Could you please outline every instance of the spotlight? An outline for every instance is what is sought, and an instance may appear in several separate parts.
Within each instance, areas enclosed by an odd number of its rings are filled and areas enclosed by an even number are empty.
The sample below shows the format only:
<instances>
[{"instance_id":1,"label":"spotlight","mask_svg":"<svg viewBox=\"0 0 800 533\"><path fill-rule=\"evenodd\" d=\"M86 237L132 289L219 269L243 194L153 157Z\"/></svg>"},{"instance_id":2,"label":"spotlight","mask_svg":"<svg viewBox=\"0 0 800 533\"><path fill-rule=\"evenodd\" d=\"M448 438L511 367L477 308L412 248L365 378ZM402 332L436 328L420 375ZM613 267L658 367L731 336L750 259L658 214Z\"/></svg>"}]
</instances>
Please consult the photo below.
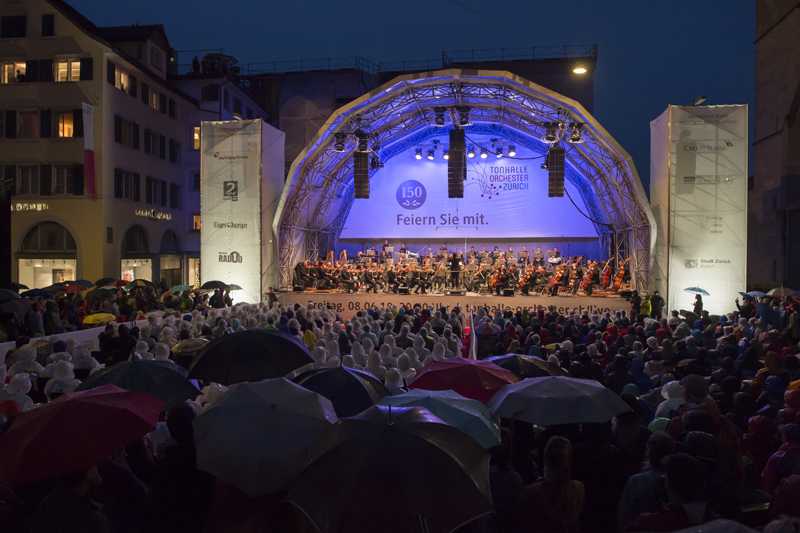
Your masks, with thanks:
<instances>
[{"instance_id":1,"label":"spotlight","mask_svg":"<svg viewBox=\"0 0 800 533\"><path fill-rule=\"evenodd\" d=\"M372 170L376 170L382 168L383 168L384 164L383 163L379 157L375 155L373 155L370 159L370 167Z\"/></svg>"},{"instance_id":2,"label":"spotlight","mask_svg":"<svg viewBox=\"0 0 800 533\"><path fill-rule=\"evenodd\" d=\"M346 135L342 133L335 134L334 147L335 152L345 152L345 147Z\"/></svg>"},{"instance_id":3,"label":"spotlight","mask_svg":"<svg viewBox=\"0 0 800 533\"><path fill-rule=\"evenodd\" d=\"M369 146L369 138L367 133L361 130L357 130L355 133L357 140L357 151L363 153L367 153L370 151Z\"/></svg>"},{"instance_id":4,"label":"spotlight","mask_svg":"<svg viewBox=\"0 0 800 533\"><path fill-rule=\"evenodd\" d=\"M470 108L465 106L461 106L457 108L459 119L459 126L463 127L471 125L470 118Z\"/></svg>"},{"instance_id":5,"label":"spotlight","mask_svg":"<svg viewBox=\"0 0 800 533\"><path fill-rule=\"evenodd\" d=\"M447 149L445 149L442 156L444 160L449 160L449 153Z\"/></svg>"},{"instance_id":6,"label":"spotlight","mask_svg":"<svg viewBox=\"0 0 800 533\"><path fill-rule=\"evenodd\" d=\"M416 160L421 160L422 158L422 150L421 148L417 148L416 150L415 157Z\"/></svg>"},{"instance_id":7,"label":"spotlight","mask_svg":"<svg viewBox=\"0 0 800 533\"><path fill-rule=\"evenodd\" d=\"M515 157L517 154L514 145L510 145L508 149L508 156L511 157Z\"/></svg>"},{"instance_id":8,"label":"spotlight","mask_svg":"<svg viewBox=\"0 0 800 533\"><path fill-rule=\"evenodd\" d=\"M488 151L484 148L481 149L480 158L483 159L487 159L488 157Z\"/></svg>"},{"instance_id":9,"label":"spotlight","mask_svg":"<svg viewBox=\"0 0 800 533\"><path fill-rule=\"evenodd\" d=\"M555 144L558 140L558 124L553 122L549 122L545 124L545 134L542 140L546 143L551 144Z\"/></svg>"},{"instance_id":10,"label":"spotlight","mask_svg":"<svg viewBox=\"0 0 800 533\"><path fill-rule=\"evenodd\" d=\"M474 158L476 154L473 146L470 146L468 151L467 154L468 158Z\"/></svg>"},{"instance_id":11,"label":"spotlight","mask_svg":"<svg viewBox=\"0 0 800 533\"><path fill-rule=\"evenodd\" d=\"M542 162L540 166L541 169L546 170L548 169L548 166L546 162Z\"/></svg>"},{"instance_id":12,"label":"spotlight","mask_svg":"<svg viewBox=\"0 0 800 533\"><path fill-rule=\"evenodd\" d=\"M573 74L581 76L587 74L588 70L585 66L581 65L577 65L573 67L572 72Z\"/></svg>"},{"instance_id":13,"label":"spotlight","mask_svg":"<svg viewBox=\"0 0 800 533\"><path fill-rule=\"evenodd\" d=\"M434 150L430 149L432 150L428 150L427 155L427 159L431 161L433 161L435 157L435 153Z\"/></svg>"},{"instance_id":14,"label":"spotlight","mask_svg":"<svg viewBox=\"0 0 800 533\"><path fill-rule=\"evenodd\" d=\"M498 159L503 157L503 151L502 147L498 147L495 152L496 158L498 158Z\"/></svg>"},{"instance_id":15,"label":"spotlight","mask_svg":"<svg viewBox=\"0 0 800 533\"><path fill-rule=\"evenodd\" d=\"M571 144L580 144L584 142L582 135L583 123L573 123L570 125L571 131L568 141Z\"/></svg>"},{"instance_id":16,"label":"spotlight","mask_svg":"<svg viewBox=\"0 0 800 533\"><path fill-rule=\"evenodd\" d=\"M445 124L445 115L446 107L434 107L435 119L435 125L438 127L443 127Z\"/></svg>"}]
</instances>

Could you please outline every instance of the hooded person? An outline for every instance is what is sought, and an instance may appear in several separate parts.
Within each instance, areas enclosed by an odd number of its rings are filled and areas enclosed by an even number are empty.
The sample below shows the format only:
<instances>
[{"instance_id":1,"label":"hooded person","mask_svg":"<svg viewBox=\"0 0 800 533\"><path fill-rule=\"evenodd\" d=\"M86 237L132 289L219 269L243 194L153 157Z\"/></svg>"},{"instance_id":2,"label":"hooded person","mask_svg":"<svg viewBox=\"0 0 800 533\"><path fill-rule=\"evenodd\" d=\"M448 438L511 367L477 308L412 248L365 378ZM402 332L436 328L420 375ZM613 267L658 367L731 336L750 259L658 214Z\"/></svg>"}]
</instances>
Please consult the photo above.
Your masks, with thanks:
<instances>
[{"instance_id":1,"label":"hooded person","mask_svg":"<svg viewBox=\"0 0 800 533\"><path fill-rule=\"evenodd\" d=\"M367 355L363 345L359 340L355 340L351 342L351 355L355 364L361 367L365 366L367 361Z\"/></svg>"},{"instance_id":2,"label":"hooded person","mask_svg":"<svg viewBox=\"0 0 800 533\"><path fill-rule=\"evenodd\" d=\"M341 358L341 366L349 368L354 368L359 369L362 367L358 365L357 365L353 356L351 355L346 355Z\"/></svg>"},{"instance_id":3,"label":"hooded person","mask_svg":"<svg viewBox=\"0 0 800 533\"><path fill-rule=\"evenodd\" d=\"M438 342L434 344L433 349L428 359L425 363L426 365L428 360L437 361L442 361L446 359L446 349L444 345Z\"/></svg>"},{"instance_id":4,"label":"hooded person","mask_svg":"<svg viewBox=\"0 0 800 533\"><path fill-rule=\"evenodd\" d=\"M327 358L327 353L324 347L318 345L311 351L311 355L314 362L318 364L324 364Z\"/></svg>"},{"instance_id":5,"label":"hooded person","mask_svg":"<svg viewBox=\"0 0 800 533\"><path fill-rule=\"evenodd\" d=\"M670 381L662 386L661 390L661 394L664 399L657 407L655 413L655 418L671 418L677 414L680 409L686 402L684 387L677 381Z\"/></svg>"},{"instance_id":6,"label":"hooded person","mask_svg":"<svg viewBox=\"0 0 800 533\"><path fill-rule=\"evenodd\" d=\"M42 375L44 371L44 367L37 362L37 353L35 348L31 344L27 344L15 350L14 354L16 362L9 368L9 374L13 376L18 373L26 373L38 375Z\"/></svg>"},{"instance_id":7,"label":"hooded person","mask_svg":"<svg viewBox=\"0 0 800 533\"><path fill-rule=\"evenodd\" d=\"M393 351L391 346L387 344L382 344L379 350L379 354L382 365L388 368L396 367L396 360L394 356Z\"/></svg>"},{"instance_id":8,"label":"hooded person","mask_svg":"<svg viewBox=\"0 0 800 533\"><path fill-rule=\"evenodd\" d=\"M397 358L397 370L400 375L404 381L408 382L412 380L416 375L416 370L412 366L411 357L409 357L408 353L404 352Z\"/></svg>"},{"instance_id":9,"label":"hooded person","mask_svg":"<svg viewBox=\"0 0 800 533\"><path fill-rule=\"evenodd\" d=\"M170 357L171 352L169 346L164 343L157 343L154 348L153 358L157 361L169 362L171 363L173 362Z\"/></svg>"},{"instance_id":10,"label":"hooded person","mask_svg":"<svg viewBox=\"0 0 800 533\"><path fill-rule=\"evenodd\" d=\"M30 411L34 406L33 400L28 394L32 388L31 376L27 373L21 372L13 375L4 389L0 387L0 402L8 400L14 401L17 405L20 411Z\"/></svg>"},{"instance_id":11,"label":"hooded person","mask_svg":"<svg viewBox=\"0 0 800 533\"><path fill-rule=\"evenodd\" d=\"M404 381L400 373L397 369L391 368L386 371L384 379L384 383L389 394L390 395L397 395L406 392Z\"/></svg>"},{"instance_id":12,"label":"hooded person","mask_svg":"<svg viewBox=\"0 0 800 533\"><path fill-rule=\"evenodd\" d=\"M83 345L77 345L73 351L73 358L72 362L75 370L88 370L89 374L103 367L91 354L88 348Z\"/></svg>"},{"instance_id":13,"label":"hooded person","mask_svg":"<svg viewBox=\"0 0 800 533\"><path fill-rule=\"evenodd\" d=\"M136 344L133 352L130 359L133 360L153 360L153 355L150 351L150 347L147 341L139 340Z\"/></svg>"},{"instance_id":14,"label":"hooded person","mask_svg":"<svg viewBox=\"0 0 800 533\"><path fill-rule=\"evenodd\" d=\"M383 341L384 345L388 345L391 350L392 357L397 357L401 354L403 350L396 343L394 335L390 334L386 334Z\"/></svg>"},{"instance_id":15,"label":"hooded person","mask_svg":"<svg viewBox=\"0 0 800 533\"><path fill-rule=\"evenodd\" d=\"M49 355L47 359L47 363L54 363L58 361L65 360L71 362L72 360L72 356L70 352L64 351L56 351Z\"/></svg>"},{"instance_id":16,"label":"hooded person","mask_svg":"<svg viewBox=\"0 0 800 533\"><path fill-rule=\"evenodd\" d=\"M75 378L73 364L67 361L60 361L54 364L52 378L48 380L44 388L44 393L48 400L52 400L64 394L74 392L81 382Z\"/></svg>"},{"instance_id":17,"label":"hooded person","mask_svg":"<svg viewBox=\"0 0 800 533\"><path fill-rule=\"evenodd\" d=\"M381 358L379 353L373 350L368 356L367 363L367 370L379 378L384 378L387 369L382 363Z\"/></svg>"},{"instance_id":18,"label":"hooded person","mask_svg":"<svg viewBox=\"0 0 800 533\"><path fill-rule=\"evenodd\" d=\"M412 345L417 354L420 361L425 361L428 356L430 355L431 351L427 349L425 344L425 340L422 335L416 335L413 340Z\"/></svg>"}]
</instances>

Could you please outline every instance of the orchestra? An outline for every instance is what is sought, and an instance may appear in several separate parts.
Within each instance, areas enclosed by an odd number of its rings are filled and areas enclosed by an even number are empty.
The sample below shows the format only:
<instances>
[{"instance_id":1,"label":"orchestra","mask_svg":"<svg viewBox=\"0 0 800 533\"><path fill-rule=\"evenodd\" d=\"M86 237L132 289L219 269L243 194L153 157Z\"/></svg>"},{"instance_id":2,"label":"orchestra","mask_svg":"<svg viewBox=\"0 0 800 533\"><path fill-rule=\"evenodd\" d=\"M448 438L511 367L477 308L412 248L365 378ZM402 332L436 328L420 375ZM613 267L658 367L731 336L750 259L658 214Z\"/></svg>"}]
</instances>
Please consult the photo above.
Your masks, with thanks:
<instances>
[{"instance_id":1,"label":"orchestra","mask_svg":"<svg viewBox=\"0 0 800 533\"><path fill-rule=\"evenodd\" d=\"M562 257L556 248L545 253L539 248L529 254L527 249L502 251L496 245L492 251L470 248L466 255L441 247L436 254L431 248L418 254L408 250L404 244L400 245L396 263L394 257L394 247L385 242L380 253L371 248L357 254L356 258L349 258L344 250L336 261L333 251L328 252L324 261L304 261L297 264L294 270L294 287L296 291L315 290L337 290L348 293L365 292L380 292L425 294L464 290L471 293L541 295L591 295L598 292L615 293L625 289L630 281L630 272L626 267L627 259L600 261L589 259L582 256Z\"/></svg>"}]
</instances>

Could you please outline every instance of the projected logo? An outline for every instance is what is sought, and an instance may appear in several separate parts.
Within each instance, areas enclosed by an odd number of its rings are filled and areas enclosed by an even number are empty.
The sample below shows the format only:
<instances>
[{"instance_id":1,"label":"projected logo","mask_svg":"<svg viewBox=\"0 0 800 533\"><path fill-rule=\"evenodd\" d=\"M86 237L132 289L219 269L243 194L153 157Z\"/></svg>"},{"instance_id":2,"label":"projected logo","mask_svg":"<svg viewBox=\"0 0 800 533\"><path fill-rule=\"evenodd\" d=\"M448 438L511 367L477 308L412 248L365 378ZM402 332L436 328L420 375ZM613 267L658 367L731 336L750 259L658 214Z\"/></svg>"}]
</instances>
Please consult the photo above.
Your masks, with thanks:
<instances>
[{"instance_id":1,"label":"projected logo","mask_svg":"<svg viewBox=\"0 0 800 533\"><path fill-rule=\"evenodd\" d=\"M425 202L427 195L427 191L423 184L416 180L407 180L400 184L396 192L396 199L399 205L406 209L413 210L422 206Z\"/></svg>"}]
</instances>

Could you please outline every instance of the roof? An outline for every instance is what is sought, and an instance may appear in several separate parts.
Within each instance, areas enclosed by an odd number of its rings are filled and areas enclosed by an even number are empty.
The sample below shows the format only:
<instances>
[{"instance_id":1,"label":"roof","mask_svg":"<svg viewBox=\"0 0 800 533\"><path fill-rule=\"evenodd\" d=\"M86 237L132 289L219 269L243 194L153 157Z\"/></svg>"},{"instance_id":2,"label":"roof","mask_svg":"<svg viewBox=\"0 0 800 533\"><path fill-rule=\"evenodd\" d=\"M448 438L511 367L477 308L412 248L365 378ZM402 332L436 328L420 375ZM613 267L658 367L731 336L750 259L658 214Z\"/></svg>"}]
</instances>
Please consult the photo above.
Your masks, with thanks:
<instances>
[{"instance_id":1,"label":"roof","mask_svg":"<svg viewBox=\"0 0 800 533\"><path fill-rule=\"evenodd\" d=\"M171 50L171 47L163 25L157 24L155 25L133 25L119 26L97 27L97 33L110 42L138 42L148 40L152 40L161 46Z\"/></svg>"}]
</instances>

